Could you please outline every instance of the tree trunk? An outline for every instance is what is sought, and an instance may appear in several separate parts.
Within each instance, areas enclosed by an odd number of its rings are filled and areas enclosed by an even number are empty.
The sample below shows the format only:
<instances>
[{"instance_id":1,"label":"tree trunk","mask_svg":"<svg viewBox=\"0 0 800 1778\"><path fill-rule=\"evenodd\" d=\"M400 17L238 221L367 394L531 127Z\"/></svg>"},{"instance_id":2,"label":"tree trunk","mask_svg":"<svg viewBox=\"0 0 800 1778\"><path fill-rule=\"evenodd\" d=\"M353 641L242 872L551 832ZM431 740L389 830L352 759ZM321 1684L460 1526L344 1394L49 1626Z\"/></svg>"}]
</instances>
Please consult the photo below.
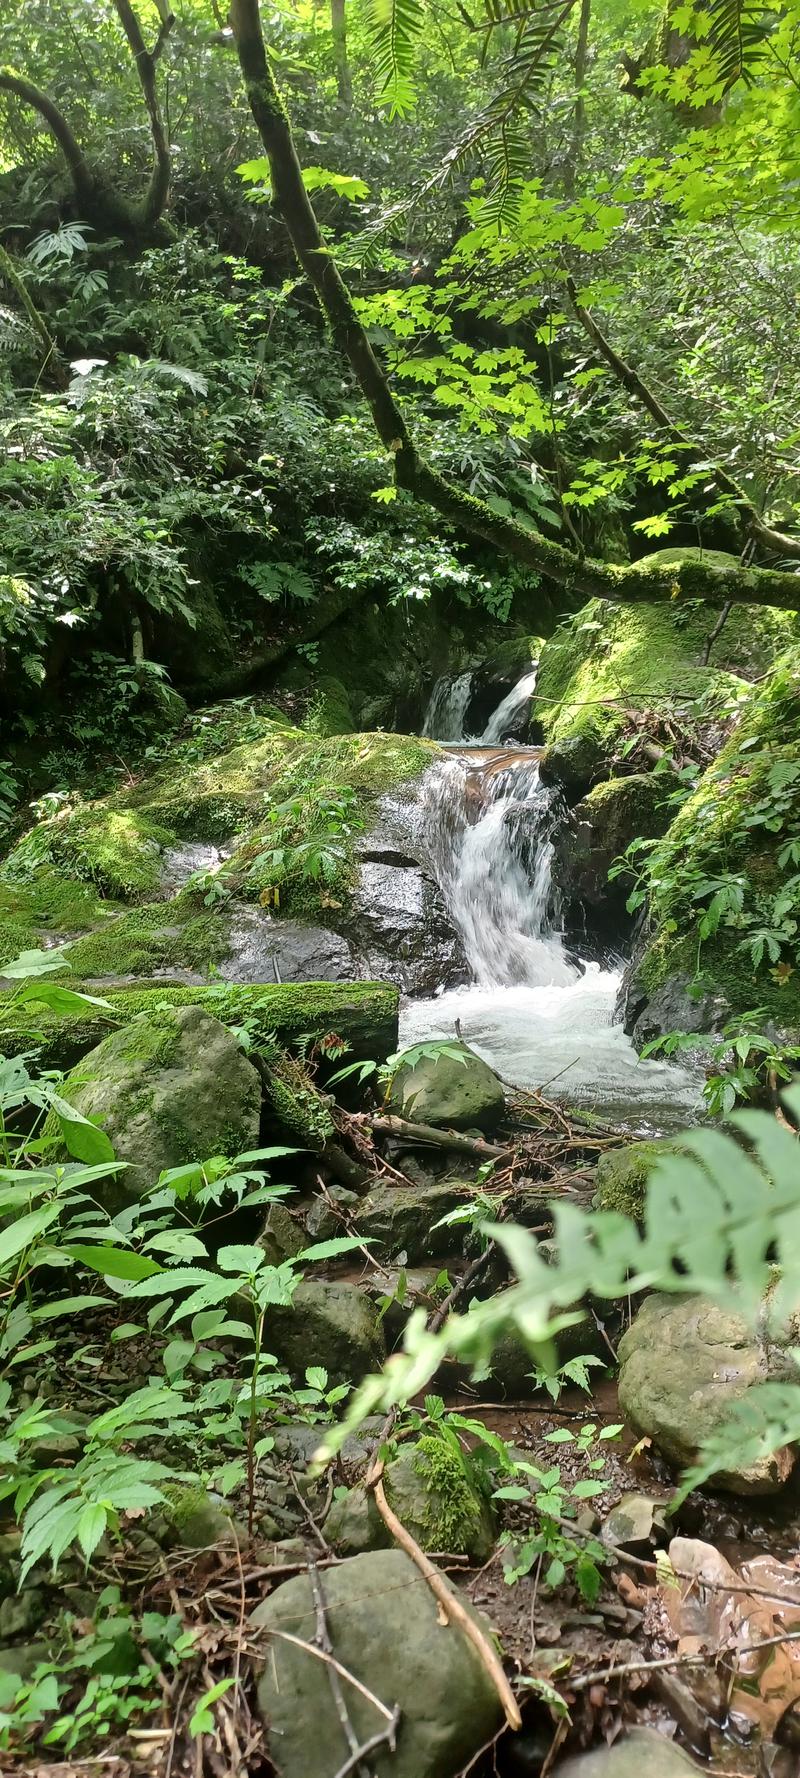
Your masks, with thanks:
<instances>
[{"instance_id":1,"label":"tree trunk","mask_svg":"<svg viewBox=\"0 0 800 1778\"><path fill-rule=\"evenodd\" d=\"M347 34L345 8L347 0L331 0L331 22L333 49L339 103L344 110L352 109L352 81L347 49Z\"/></svg>"},{"instance_id":2,"label":"tree trunk","mask_svg":"<svg viewBox=\"0 0 800 1778\"><path fill-rule=\"evenodd\" d=\"M257 0L232 0L230 17L249 104L270 164L275 200L283 216L296 255L330 323L334 339L349 362L370 407L377 435L393 459L396 483L439 511L446 519L584 600L594 596L622 603L702 599L718 606L728 602L761 604L794 610L800 609L800 575L748 567L721 568L691 560L648 569L638 562L624 567L587 558L494 512L488 505L448 481L419 456L402 411L373 350L330 249L326 248L305 186L291 130L266 54Z\"/></svg>"}]
</instances>

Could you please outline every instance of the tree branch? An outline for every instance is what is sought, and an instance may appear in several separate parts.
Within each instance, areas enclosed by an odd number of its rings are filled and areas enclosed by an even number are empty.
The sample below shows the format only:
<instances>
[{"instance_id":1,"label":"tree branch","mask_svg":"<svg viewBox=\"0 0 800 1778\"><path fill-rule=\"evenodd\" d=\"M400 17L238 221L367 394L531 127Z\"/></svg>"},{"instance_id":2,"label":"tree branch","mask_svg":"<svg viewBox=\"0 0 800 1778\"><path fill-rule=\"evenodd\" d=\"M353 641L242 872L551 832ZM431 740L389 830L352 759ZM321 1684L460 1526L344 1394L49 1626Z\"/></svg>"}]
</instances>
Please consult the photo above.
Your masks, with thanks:
<instances>
[{"instance_id":1,"label":"tree branch","mask_svg":"<svg viewBox=\"0 0 800 1778\"><path fill-rule=\"evenodd\" d=\"M567 277L567 288L574 311L584 330L618 380L643 406L676 444L696 450L698 446L673 420L654 393L634 369L618 354L588 310L579 302L573 278ZM752 540L775 554L800 559L800 539L777 531L766 525L744 490L722 466L712 463L711 472L719 490L735 502L745 530L745 541Z\"/></svg>"},{"instance_id":2,"label":"tree branch","mask_svg":"<svg viewBox=\"0 0 800 1778\"><path fill-rule=\"evenodd\" d=\"M158 221L162 214L168 198L171 172L169 143L158 97L156 78L156 65L174 23L174 15L170 12L163 15L153 52L147 50L137 17L129 0L114 0L116 10L133 56L149 119L154 153L154 162L149 186L141 207L141 223L147 227Z\"/></svg>"},{"instance_id":3,"label":"tree branch","mask_svg":"<svg viewBox=\"0 0 800 1778\"><path fill-rule=\"evenodd\" d=\"M434 507L444 518L585 600L594 596L620 603L701 599L720 606L728 601L800 609L800 576L753 568L722 568L691 559L653 568L637 563L625 567L579 557L562 545L493 512L489 506L447 480L420 457L402 411L375 354L330 249L324 243L303 179L289 122L267 58L257 0L232 0L230 19L251 111L269 160L275 200L283 216L296 256L328 319L335 342L349 363L368 403L378 437L393 458L396 484Z\"/></svg>"},{"instance_id":4,"label":"tree branch","mask_svg":"<svg viewBox=\"0 0 800 1778\"><path fill-rule=\"evenodd\" d=\"M0 89L11 93L38 113L57 142L65 158L79 205L87 215L96 202L97 190L95 177L67 120L55 102L41 89L12 68L7 66L0 68Z\"/></svg>"}]
</instances>

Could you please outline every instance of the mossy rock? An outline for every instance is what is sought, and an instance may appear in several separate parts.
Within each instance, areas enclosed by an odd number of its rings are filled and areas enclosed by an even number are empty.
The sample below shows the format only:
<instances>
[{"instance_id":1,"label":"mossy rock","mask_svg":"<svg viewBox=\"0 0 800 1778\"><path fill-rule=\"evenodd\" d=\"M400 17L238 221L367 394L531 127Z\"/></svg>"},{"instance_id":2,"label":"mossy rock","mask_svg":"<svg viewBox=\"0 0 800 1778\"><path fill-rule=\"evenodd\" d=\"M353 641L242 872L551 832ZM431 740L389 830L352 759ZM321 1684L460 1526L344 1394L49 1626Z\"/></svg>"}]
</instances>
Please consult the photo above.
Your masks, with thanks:
<instances>
[{"instance_id":1,"label":"mossy rock","mask_svg":"<svg viewBox=\"0 0 800 1778\"><path fill-rule=\"evenodd\" d=\"M469 1196L470 1188L456 1180L445 1180L426 1186L405 1186L392 1183L376 1185L362 1201L357 1218L357 1229L363 1239L376 1242L378 1255L383 1259L404 1253L412 1265L428 1259L443 1259L460 1251L463 1244L463 1229L436 1225Z\"/></svg>"},{"instance_id":2,"label":"mossy rock","mask_svg":"<svg viewBox=\"0 0 800 1778\"><path fill-rule=\"evenodd\" d=\"M322 1038L334 1035L349 1046L349 1058L382 1060L397 1049L399 993L392 985L373 982L313 983L192 986L144 983L134 988L111 988L102 994L109 1004L109 1012L90 1006L62 1017L40 1007L14 1005L11 994L0 993L0 1051L11 1056L34 1048L41 1066L68 1070L107 1036L111 1025L127 1026L141 1014L149 1018L162 1008L198 1006L227 1026L237 1027L247 1022L258 1041L273 1036L285 1047L302 1037Z\"/></svg>"},{"instance_id":3,"label":"mossy rock","mask_svg":"<svg viewBox=\"0 0 800 1778\"><path fill-rule=\"evenodd\" d=\"M644 1215L648 1182L659 1160L665 1156L676 1152L675 1145L665 1140L649 1140L631 1143L627 1146L609 1150L601 1155L595 1170L595 1184L594 1207L600 1210L619 1212L640 1222Z\"/></svg>"},{"instance_id":4,"label":"mossy rock","mask_svg":"<svg viewBox=\"0 0 800 1778\"><path fill-rule=\"evenodd\" d=\"M659 870L659 885L649 904L650 923L644 948L630 976L630 1024L641 1041L659 1029L715 1029L731 1014L764 1007L765 1018L784 1031L800 1030L800 980L792 951L786 945L782 957L788 969L776 971L772 957L755 966L745 942L747 927L742 920L723 922L700 947L696 928L700 907L693 894L699 877L740 876L744 885L744 913L752 927L769 927L774 899L797 873L790 856L781 861L781 850L796 828L796 794L771 826L754 822L754 814L774 796L774 786L800 784L800 647L784 654L762 684L753 689L736 728L668 829L664 843L665 868ZM696 1005L706 998L708 1019L698 1023ZM694 1001L684 991L695 979L698 987Z\"/></svg>"},{"instance_id":5,"label":"mossy rock","mask_svg":"<svg viewBox=\"0 0 800 1778\"><path fill-rule=\"evenodd\" d=\"M139 1198L155 1185L163 1169L221 1154L232 1156L257 1146L260 1126L261 1092L259 1077L230 1032L196 1005L179 1008L163 1007L136 1018L89 1053L63 1084L62 1097L107 1133L118 1159L126 1163L125 1171L95 1185L100 1202L111 1211ZM52 1135L49 1119L44 1134Z\"/></svg>"},{"instance_id":6,"label":"mossy rock","mask_svg":"<svg viewBox=\"0 0 800 1778\"><path fill-rule=\"evenodd\" d=\"M423 1550L464 1555L476 1563L487 1561L494 1547L495 1527L493 1512L473 1459L463 1451L460 1455L441 1439L426 1434L413 1445L403 1444L397 1457L385 1468L384 1485L390 1506ZM360 1486L333 1503L325 1522L326 1537L338 1548L349 1554L390 1546L392 1541L371 1493Z\"/></svg>"},{"instance_id":7,"label":"mossy rock","mask_svg":"<svg viewBox=\"0 0 800 1778\"><path fill-rule=\"evenodd\" d=\"M174 839L170 830L141 811L117 805L108 799L61 812L25 835L6 860L3 872L7 882L27 876L47 859L60 877L94 885L103 893L124 902L145 899L157 890L161 876L163 851Z\"/></svg>"},{"instance_id":8,"label":"mossy rock","mask_svg":"<svg viewBox=\"0 0 800 1778\"><path fill-rule=\"evenodd\" d=\"M505 1097L502 1082L486 1062L465 1043L449 1043L436 1053L419 1055L412 1049L407 1060L401 1055L393 1073L388 1103L389 1109L410 1121L458 1129L493 1129L500 1120L505 1110Z\"/></svg>"},{"instance_id":9,"label":"mossy rock","mask_svg":"<svg viewBox=\"0 0 800 1778\"><path fill-rule=\"evenodd\" d=\"M611 761L616 740L625 729L625 708L643 708L668 701L689 706L711 688L734 691L741 680L764 673L797 634L796 615L747 605L734 608L712 649L709 666L704 665L705 649L717 619L715 610L702 602L617 605L593 599L546 643L540 660L535 710L549 746L582 736L595 778L601 776L601 760ZM638 570L665 566L665 558L709 562L708 552L657 552L637 563Z\"/></svg>"}]
</instances>

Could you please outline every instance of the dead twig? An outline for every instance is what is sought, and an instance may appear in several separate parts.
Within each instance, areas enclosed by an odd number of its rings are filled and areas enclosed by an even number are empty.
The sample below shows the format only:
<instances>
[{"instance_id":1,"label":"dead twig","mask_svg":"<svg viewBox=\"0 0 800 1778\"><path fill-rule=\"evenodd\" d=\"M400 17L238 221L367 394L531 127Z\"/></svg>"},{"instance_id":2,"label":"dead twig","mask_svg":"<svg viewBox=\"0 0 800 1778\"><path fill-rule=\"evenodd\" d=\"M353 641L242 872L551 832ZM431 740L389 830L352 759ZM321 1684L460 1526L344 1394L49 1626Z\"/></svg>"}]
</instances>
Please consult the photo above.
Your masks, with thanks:
<instances>
[{"instance_id":1,"label":"dead twig","mask_svg":"<svg viewBox=\"0 0 800 1778\"><path fill-rule=\"evenodd\" d=\"M396 1115L369 1116L370 1127L378 1134L386 1135L427 1146L441 1147L456 1153L478 1156L481 1160L498 1159L512 1161L514 1157L508 1147L501 1147L487 1142L481 1138L471 1137L460 1132L439 1129L424 1123L412 1122Z\"/></svg>"},{"instance_id":2,"label":"dead twig","mask_svg":"<svg viewBox=\"0 0 800 1778\"><path fill-rule=\"evenodd\" d=\"M518 1730L521 1726L522 1718L514 1695L494 1648L439 1572L389 1506L382 1484L383 1463L379 1459L367 1477L366 1486L372 1489L381 1516L395 1540L414 1562L444 1611L450 1623L462 1630L472 1644L498 1692L509 1726Z\"/></svg>"},{"instance_id":3,"label":"dead twig","mask_svg":"<svg viewBox=\"0 0 800 1778\"><path fill-rule=\"evenodd\" d=\"M327 1670L330 1687L336 1711L351 1756L344 1766L346 1771L356 1770L359 1778L371 1778L359 1747L359 1742L352 1723L339 1676L334 1666L329 1665ZM328 1629L325 1602L321 1579L313 1561L309 1560L308 1572L316 1613L316 1626L315 1641L320 1650L329 1655L334 1655ZM395 1728L391 1722L381 1733L381 1742Z\"/></svg>"},{"instance_id":4,"label":"dead twig","mask_svg":"<svg viewBox=\"0 0 800 1778\"><path fill-rule=\"evenodd\" d=\"M392 1721L382 1730L378 1732L354 1751L348 1759L335 1774L335 1778L344 1778L358 1768L359 1763L363 1758L384 1745L388 1745L390 1752L394 1754L396 1747L396 1735L400 1720L401 1710L396 1705Z\"/></svg>"},{"instance_id":5,"label":"dead twig","mask_svg":"<svg viewBox=\"0 0 800 1778\"><path fill-rule=\"evenodd\" d=\"M288 1632L269 1626L268 1634L297 1647L335 1669L337 1673L365 1697L384 1718L388 1722L392 1720L394 1714L374 1694L332 1655L318 1648L315 1643L310 1643Z\"/></svg>"}]
</instances>

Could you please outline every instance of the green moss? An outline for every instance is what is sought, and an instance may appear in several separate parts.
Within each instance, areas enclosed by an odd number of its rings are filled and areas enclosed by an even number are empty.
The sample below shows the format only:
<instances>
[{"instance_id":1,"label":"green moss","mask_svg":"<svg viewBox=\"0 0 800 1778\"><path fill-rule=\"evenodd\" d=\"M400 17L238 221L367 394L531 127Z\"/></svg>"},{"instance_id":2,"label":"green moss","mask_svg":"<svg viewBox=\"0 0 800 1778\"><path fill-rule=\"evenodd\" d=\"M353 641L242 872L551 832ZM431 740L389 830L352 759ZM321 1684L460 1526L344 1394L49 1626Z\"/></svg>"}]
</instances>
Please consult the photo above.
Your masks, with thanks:
<instances>
[{"instance_id":1,"label":"green moss","mask_svg":"<svg viewBox=\"0 0 800 1778\"><path fill-rule=\"evenodd\" d=\"M188 898L182 897L174 902L147 904L115 917L69 947L68 956L73 976L86 980L125 976L151 977L162 970L206 970L222 961L229 951L228 922L224 908L197 914Z\"/></svg>"},{"instance_id":2,"label":"green moss","mask_svg":"<svg viewBox=\"0 0 800 1778\"><path fill-rule=\"evenodd\" d=\"M334 1031L352 1045L353 1057L383 1059L397 1048L398 990L386 984L360 982L343 984L323 983L172 987L155 984L106 990L109 1013L90 1007L59 1018L43 1008L13 1006L10 994L0 994L0 1052L13 1055L30 1048L38 1049L42 1067L70 1068L117 1025L126 1025L140 1013L166 1006L198 1005L225 1024L236 1028L246 1022L257 1042L272 1036L284 1045L305 1036L320 1038Z\"/></svg>"},{"instance_id":3,"label":"green moss","mask_svg":"<svg viewBox=\"0 0 800 1778\"><path fill-rule=\"evenodd\" d=\"M315 1152L320 1152L336 1132L328 1105L324 1097L314 1085L302 1062L276 1050L269 1055L269 1070L262 1074L263 1095L280 1127L290 1139Z\"/></svg>"},{"instance_id":4,"label":"green moss","mask_svg":"<svg viewBox=\"0 0 800 1778\"><path fill-rule=\"evenodd\" d=\"M625 1147L611 1150L601 1156L595 1172L596 1189L593 1203L597 1209L620 1212L639 1221L643 1218L648 1180L659 1159L664 1155L675 1152L673 1145L666 1141L653 1140L633 1143Z\"/></svg>"},{"instance_id":5,"label":"green moss","mask_svg":"<svg viewBox=\"0 0 800 1778\"><path fill-rule=\"evenodd\" d=\"M550 743L585 734L596 740L610 757L615 738L625 726L625 708L644 707L664 700L692 702L714 687L722 694L741 691L740 679L766 670L798 631L794 614L745 606L734 608L713 648L709 667L703 665L705 650L716 619L715 611L702 603L619 606L593 599L545 644L540 663L535 710ZM636 565L641 569L664 566L664 558L687 560L693 552L658 552Z\"/></svg>"},{"instance_id":6,"label":"green moss","mask_svg":"<svg viewBox=\"0 0 800 1778\"><path fill-rule=\"evenodd\" d=\"M768 961L755 967L746 944L747 931L770 926L775 895L795 878L796 867L789 858L781 864L780 853L788 833L797 833L797 798L792 788L795 774L800 782L800 649L783 656L765 683L754 691L736 730L674 819L656 856L650 906L652 937L638 971L643 986L650 997L672 977L699 978L702 985L722 995L735 1014L761 1007L781 1028L800 1026L800 988L794 966L785 978L771 973ZM744 879L743 915L727 919L700 945L696 929L699 910L709 898L696 899L696 883L731 876ZM782 783L789 787L788 801L782 812L772 802ZM771 803L765 815L773 824L752 824L762 802Z\"/></svg>"},{"instance_id":7,"label":"green moss","mask_svg":"<svg viewBox=\"0 0 800 1778\"><path fill-rule=\"evenodd\" d=\"M135 900L157 890L161 872L161 850L173 841L173 834L138 811L117 806L112 799L60 812L24 837L5 862L5 880L29 876L46 860L60 877L95 884L103 893L122 900Z\"/></svg>"},{"instance_id":8,"label":"green moss","mask_svg":"<svg viewBox=\"0 0 800 1778\"><path fill-rule=\"evenodd\" d=\"M466 1460L442 1439L425 1434L417 1441L412 1458L414 1468L425 1488L427 1499L425 1544L427 1548L448 1551L454 1554L471 1553L485 1522L486 1506L467 1471Z\"/></svg>"}]
</instances>

